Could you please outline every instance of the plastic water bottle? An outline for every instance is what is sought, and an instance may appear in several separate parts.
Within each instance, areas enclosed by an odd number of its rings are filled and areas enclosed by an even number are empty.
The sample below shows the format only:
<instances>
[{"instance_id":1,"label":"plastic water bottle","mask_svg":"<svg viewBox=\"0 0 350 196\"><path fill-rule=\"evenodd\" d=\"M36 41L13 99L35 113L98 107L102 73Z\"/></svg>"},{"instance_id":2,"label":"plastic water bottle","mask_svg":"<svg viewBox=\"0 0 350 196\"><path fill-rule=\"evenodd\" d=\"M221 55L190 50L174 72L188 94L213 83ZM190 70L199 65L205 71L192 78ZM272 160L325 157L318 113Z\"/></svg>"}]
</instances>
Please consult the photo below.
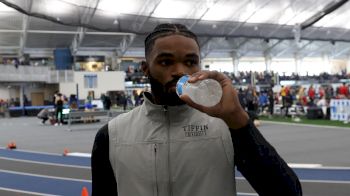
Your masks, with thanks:
<instances>
[{"instance_id":1,"label":"plastic water bottle","mask_svg":"<svg viewBox=\"0 0 350 196\"><path fill-rule=\"evenodd\" d=\"M213 79L206 79L198 81L194 83L189 83L188 80L190 77L187 75L181 77L177 83L176 87L176 91L179 96L185 94L189 96L193 102L203 106L210 107L214 106L220 102L222 95L222 89L220 83Z\"/></svg>"}]
</instances>

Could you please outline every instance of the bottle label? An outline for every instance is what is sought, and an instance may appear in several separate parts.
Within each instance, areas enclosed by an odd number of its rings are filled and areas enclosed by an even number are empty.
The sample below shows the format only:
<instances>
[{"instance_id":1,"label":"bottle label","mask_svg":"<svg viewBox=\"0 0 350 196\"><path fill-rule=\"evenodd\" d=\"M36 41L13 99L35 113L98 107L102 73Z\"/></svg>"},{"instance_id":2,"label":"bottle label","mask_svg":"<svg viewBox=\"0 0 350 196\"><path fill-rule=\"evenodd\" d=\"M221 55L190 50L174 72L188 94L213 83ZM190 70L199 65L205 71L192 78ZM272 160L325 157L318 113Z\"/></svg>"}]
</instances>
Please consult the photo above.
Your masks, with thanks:
<instances>
[{"instance_id":1,"label":"bottle label","mask_svg":"<svg viewBox=\"0 0 350 196\"><path fill-rule=\"evenodd\" d=\"M179 96L183 94L183 86L186 85L187 81L188 81L189 77L188 75L185 75L181 77L177 83L176 88L177 93Z\"/></svg>"}]
</instances>

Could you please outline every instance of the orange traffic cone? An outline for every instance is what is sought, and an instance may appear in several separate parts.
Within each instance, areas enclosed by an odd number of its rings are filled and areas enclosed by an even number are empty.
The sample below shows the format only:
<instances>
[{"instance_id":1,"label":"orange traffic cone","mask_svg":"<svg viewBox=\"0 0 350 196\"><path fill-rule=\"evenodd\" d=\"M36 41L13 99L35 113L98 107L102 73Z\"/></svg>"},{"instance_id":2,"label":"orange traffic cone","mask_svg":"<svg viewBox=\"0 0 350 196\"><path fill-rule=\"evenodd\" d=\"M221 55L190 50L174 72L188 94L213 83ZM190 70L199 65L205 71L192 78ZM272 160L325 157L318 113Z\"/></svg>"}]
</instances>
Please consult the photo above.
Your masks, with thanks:
<instances>
[{"instance_id":1,"label":"orange traffic cone","mask_svg":"<svg viewBox=\"0 0 350 196\"><path fill-rule=\"evenodd\" d=\"M89 195L88 191L86 187L83 187L81 194L81 196L89 196Z\"/></svg>"},{"instance_id":2,"label":"orange traffic cone","mask_svg":"<svg viewBox=\"0 0 350 196\"><path fill-rule=\"evenodd\" d=\"M7 149L16 149L16 147L17 147L15 142L12 141L7 144Z\"/></svg>"},{"instance_id":3,"label":"orange traffic cone","mask_svg":"<svg viewBox=\"0 0 350 196\"><path fill-rule=\"evenodd\" d=\"M67 156L69 152L69 149L65 148L63 154L63 156Z\"/></svg>"}]
</instances>

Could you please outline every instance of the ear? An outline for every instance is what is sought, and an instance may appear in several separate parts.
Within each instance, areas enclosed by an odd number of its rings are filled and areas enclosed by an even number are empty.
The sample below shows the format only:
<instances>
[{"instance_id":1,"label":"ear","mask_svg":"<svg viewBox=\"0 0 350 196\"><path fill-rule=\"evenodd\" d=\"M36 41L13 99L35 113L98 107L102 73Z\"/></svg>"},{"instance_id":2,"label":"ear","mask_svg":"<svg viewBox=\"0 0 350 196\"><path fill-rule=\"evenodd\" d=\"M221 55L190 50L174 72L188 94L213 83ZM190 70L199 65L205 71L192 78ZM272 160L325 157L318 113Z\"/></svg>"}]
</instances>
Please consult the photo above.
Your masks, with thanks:
<instances>
[{"instance_id":1,"label":"ear","mask_svg":"<svg viewBox=\"0 0 350 196\"><path fill-rule=\"evenodd\" d=\"M149 65L146 61L142 61L141 64L141 68L145 76L148 77L149 75Z\"/></svg>"}]
</instances>

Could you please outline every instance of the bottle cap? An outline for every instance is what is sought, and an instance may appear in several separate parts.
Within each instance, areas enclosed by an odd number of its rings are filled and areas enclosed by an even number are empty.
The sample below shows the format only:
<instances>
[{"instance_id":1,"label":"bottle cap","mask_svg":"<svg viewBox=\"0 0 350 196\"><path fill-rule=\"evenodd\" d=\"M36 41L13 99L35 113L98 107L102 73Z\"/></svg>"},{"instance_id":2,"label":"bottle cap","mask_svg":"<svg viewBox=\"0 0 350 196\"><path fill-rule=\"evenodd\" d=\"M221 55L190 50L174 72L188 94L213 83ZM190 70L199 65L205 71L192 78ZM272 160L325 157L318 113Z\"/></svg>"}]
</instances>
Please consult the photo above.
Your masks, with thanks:
<instances>
[{"instance_id":1,"label":"bottle cap","mask_svg":"<svg viewBox=\"0 0 350 196\"><path fill-rule=\"evenodd\" d=\"M188 81L189 77L188 75L185 75L181 77L178 81L176 85L176 91L178 95L178 96L182 95L183 91L183 85Z\"/></svg>"}]
</instances>

